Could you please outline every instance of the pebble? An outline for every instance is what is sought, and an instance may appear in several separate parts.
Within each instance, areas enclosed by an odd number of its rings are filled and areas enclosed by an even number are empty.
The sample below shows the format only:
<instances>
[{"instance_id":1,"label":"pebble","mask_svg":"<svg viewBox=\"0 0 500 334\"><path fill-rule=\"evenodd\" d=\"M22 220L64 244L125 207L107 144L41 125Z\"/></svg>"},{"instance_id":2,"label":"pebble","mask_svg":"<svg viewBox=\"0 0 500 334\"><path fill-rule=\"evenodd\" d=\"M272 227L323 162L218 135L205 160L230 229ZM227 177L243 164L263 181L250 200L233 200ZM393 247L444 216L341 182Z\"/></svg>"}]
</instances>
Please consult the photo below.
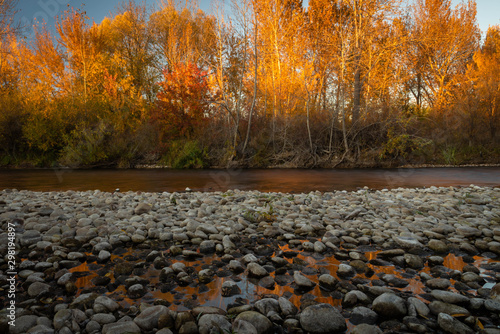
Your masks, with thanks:
<instances>
[{"instance_id":1,"label":"pebble","mask_svg":"<svg viewBox=\"0 0 500 334\"><path fill-rule=\"evenodd\" d=\"M319 304L306 307L300 315L300 324L304 330L313 333L331 333L344 332L347 328L346 321L340 312L332 306L328 304Z\"/></svg>"},{"instance_id":2,"label":"pebble","mask_svg":"<svg viewBox=\"0 0 500 334\"><path fill-rule=\"evenodd\" d=\"M44 193L0 191L0 224L21 217L23 232L18 233L21 257L27 259L19 263L19 295L25 315L17 317L23 333L124 333L157 332L162 334L181 333L208 333L216 328L243 333L303 332L320 333L346 331L346 318L355 326L349 329L351 333L378 333L382 331L443 332L471 333L477 315L488 326L497 322L500 311L500 289L484 283L498 281L500 270L497 257L500 252L500 204L494 200L500 196L498 188L461 187L381 190L364 189L359 192L342 192L299 194L262 193L254 191L163 193L48 192ZM231 318L220 308L200 307L208 294L221 296L232 312ZM343 314L336 307L316 302L318 292L343 303ZM259 297L240 291L250 282L259 289ZM481 253L493 259L479 265L473 257ZM275 211L271 220L260 214L270 207ZM168 301L153 296L159 292L173 294ZM120 306L116 298L128 298L132 305ZM192 311L178 314L172 310L181 305ZM181 292L180 285L200 292L195 294ZM458 263L466 263L463 267L447 268L456 258ZM159 278L158 284L146 276L153 271ZM408 287L416 284L422 290L411 293ZM0 271L0 282L6 285L6 273ZM53 308L46 307L58 298L58 304ZM0 240L7 240L5 232L0 232ZM299 297L301 309L294 306ZM209 283L216 280L215 290ZM31 316L34 311L44 316Z\"/></svg>"}]
</instances>

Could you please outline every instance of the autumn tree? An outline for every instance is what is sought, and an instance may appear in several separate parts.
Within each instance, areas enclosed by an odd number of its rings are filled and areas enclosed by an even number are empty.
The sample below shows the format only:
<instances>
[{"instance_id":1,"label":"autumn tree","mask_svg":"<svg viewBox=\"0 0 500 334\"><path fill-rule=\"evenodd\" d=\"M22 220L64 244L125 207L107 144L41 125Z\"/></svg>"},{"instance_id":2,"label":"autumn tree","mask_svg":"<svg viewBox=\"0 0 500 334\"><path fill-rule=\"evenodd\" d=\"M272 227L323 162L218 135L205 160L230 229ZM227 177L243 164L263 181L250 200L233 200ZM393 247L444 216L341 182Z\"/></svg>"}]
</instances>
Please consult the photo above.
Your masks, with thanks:
<instances>
[{"instance_id":1,"label":"autumn tree","mask_svg":"<svg viewBox=\"0 0 500 334\"><path fill-rule=\"evenodd\" d=\"M480 99L480 104L483 109L488 126L491 140L494 141L497 135L498 128L500 127L500 49L500 25L488 27L484 44L481 50L477 51L474 57L474 62L476 66L472 71L476 79L478 95Z\"/></svg>"},{"instance_id":2,"label":"autumn tree","mask_svg":"<svg viewBox=\"0 0 500 334\"><path fill-rule=\"evenodd\" d=\"M137 98L146 97L148 101L153 101L157 90L156 82L161 78L161 73L155 67L155 60L156 56L153 50L153 35L149 23L149 16L148 9L145 4L139 5L133 1L123 2L119 8L117 15L112 19L105 19L101 24L101 29L106 39L106 51L116 62L120 62L126 72L124 75L130 79L131 84L128 88L131 94L137 94Z\"/></svg>"},{"instance_id":3,"label":"autumn tree","mask_svg":"<svg viewBox=\"0 0 500 334\"><path fill-rule=\"evenodd\" d=\"M476 20L476 3L472 0L465 1L452 8L451 0L416 0L415 4L411 7L413 14L411 32L412 45L408 52L409 58L408 65L411 75L408 87L419 108L424 103L431 107L443 107L448 99L450 88L454 83L453 79L455 75L464 73L467 63L471 58L478 46L480 35Z\"/></svg>"},{"instance_id":4,"label":"autumn tree","mask_svg":"<svg viewBox=\"0 0 500 334\"><path fill-rule=\"evenodd\" d=\"M12 26L17 0L0 0L0 41L2 41L8 34L12 32L14 26Z\"/></svg>"},{"instance_id":5,"label":"autumn tree","mask_svg":"<svg viewBox=\"0 0 500 334\"><path fill-rule=\"evenodd\" d=\"M202 71L196 64L190 63L179 63L172 66L171 70L166 69L164 73L164 81L160 82L160 90L158 93L156 107L153 114L153 119L160 125L160 143L164 145L169 141L181 138L193 139L198 132L203 126L205 121L209 115L209 107L210 95L206 76L206 72Z\"/></svg>"},{"instance_id":6,"label":"autumn tree","mask_svg":"<svg viewBox=\"0 0 500 334\"><path fill-rule=\"evenodd\" d=\"M161 69L166 68L170 69L176 64L180 62L188 62L196 64L201 67L206 66L212 57L215 44L215 21L213 17L206 14L193 3L188 2L181 4L171 0L162 2L159 10L152 13L149 22L149 27L153 41L153 45L156 55L157 68Z\"/></svg>"},{"instance_id":7,"label":"autumn tree","mask_svg":"<svg viewBox=\"0 0 500 334\"><path fill-rule=\"evenodd\" d=\"M66 59L70 67L70 71L73 76L73 86L75 91L82 91L84 105L89 99L94 99L99 98L99 93L102 92L102 84L103 70L105 61L103 53L103 48L105 41L96 26L90 27L87 22L88 18L84 12L72 9L65 13L58 21L57 26L57 30L59 34L59 44L65 49ZM76 87L81 85L81 90Z\"/></svg>"},{"instance_id":8,"label":"autumn tree","mask_svg":"<svg viewBox=\"0 0 500 334\"><path fill-rule=\"evenodd\" d=\"M500 120L499 112L500 108L500 26L493 26L488 29L482 48L477 50L468 66L467 71L460 75L455 79L455 83L452 89L453 99L452 106L455 110L455 115L451 115L456 119L457 132L466 135L469 145L479 142L486 142L490 143L495 141Z\"/></svg>"}]
</instances>

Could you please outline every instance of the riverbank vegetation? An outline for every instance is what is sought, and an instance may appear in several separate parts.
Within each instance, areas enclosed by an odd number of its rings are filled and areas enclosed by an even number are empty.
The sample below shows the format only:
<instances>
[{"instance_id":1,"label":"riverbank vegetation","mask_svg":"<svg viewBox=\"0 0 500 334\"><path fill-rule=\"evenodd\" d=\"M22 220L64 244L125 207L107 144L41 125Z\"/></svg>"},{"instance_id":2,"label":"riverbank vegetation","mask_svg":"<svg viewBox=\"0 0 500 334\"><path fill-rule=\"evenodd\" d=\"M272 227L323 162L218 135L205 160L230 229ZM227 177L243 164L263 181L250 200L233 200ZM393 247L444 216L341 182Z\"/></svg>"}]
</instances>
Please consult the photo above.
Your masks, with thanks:
<instances>
[{"instance_id":1,"label":"riverbank vegetation","mask_svg":"<svg viewBox=\"0 0 500 334\"><path fill-rule=\"evenodd\" d=\"M500 26L490 26L483 39L477 24L475 0L463 1L454 8L449 0L412 0L407 6L398 1L310 0L305 7L300 0L236 0L226 5L214 3L213 14L207 14L194 5L167 1L153 8L131 1L122 3L114 15L98 23L91 22L82 9L70 9L58 18L55 29L39 24L33 39L24 38L21 30L12 28L13 0L0 1L0 166L107 166L132 167L145 163L192 169L211 166L282 167L389 166L405 164L443 164L500 163L500 149Z\"/></svg>"}]
</instances>

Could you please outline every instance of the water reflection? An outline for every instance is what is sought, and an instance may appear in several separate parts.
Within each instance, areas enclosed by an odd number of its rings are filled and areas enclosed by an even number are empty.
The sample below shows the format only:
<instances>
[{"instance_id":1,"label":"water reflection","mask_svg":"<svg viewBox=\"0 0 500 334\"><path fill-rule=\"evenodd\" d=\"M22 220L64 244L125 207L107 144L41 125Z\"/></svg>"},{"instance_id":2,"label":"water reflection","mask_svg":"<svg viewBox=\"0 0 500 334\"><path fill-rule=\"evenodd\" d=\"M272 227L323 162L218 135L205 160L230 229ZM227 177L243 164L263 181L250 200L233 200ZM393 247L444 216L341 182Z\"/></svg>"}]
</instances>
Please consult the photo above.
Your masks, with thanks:
<instances>
[{"instance_id":1,"label":"water reflection","mask_svg":"<svg viewBox=\"0 0 500 334\"><path fill-rule=\"evenodd\" d=\"M247 277L246 273L221 277L214 275L213 280L205 284L198 284L197 280L187 286L176 286L170 291L162 292L160 278L160 271L150 265L140 277L149 280L148 293L141 298L135 299L128 298L125 286L121 285L112 291L108 291L107 295L118 301L122 306L127 308L133 305L138 305L142 302L152 303L156 300L162 300L168 304L171 309L181 311L187 310L197 306L212 306L227 309L229 305L243 302L250 303L266 295L273 294L279 296L286 296L298 309L303 302L303 298L312 299L318 302L331 304L341 309L343 303L338 297L338 293L325 291L320 288L317 278L320 274L304 275L317 284L310 292L295 290L291 270L284 274L288 279L285 284L275 284L273 288L269 289L259 285L259 280ZM410 277L405 270L385 261L383 265L377 265L367 262L367 266L375 273L367 277L364 273L359 273L353 278L366 281L368 286L372 286L372 279L378 279L385 274L389 274L406 281L408 285L402 288L388 287L402 291L408 291L418 297L427 291L418 273ZM328 272L337 279L342 280L336 273L341 262L333 256L315 258L309 253L294 250L297 258L303 260L307 268L314 269L309 272ZM89 266L86 262L69 270L78 277L75 284L78 288L78 294L92 290L93 286L92 280L98 276L97 271L91 269L108 267L112 264L106 265L93 263ZM195 261L182 261L187 267L198 272L221 259L216 255L204 257ZM462 271L465 263L461 257L454 254L448 254L444 259L443 265L449 269ZM221 296L222 284L227 280L234 280L241 290L241 293L230 297ZM130 256L132 249L119 256L113 255L112 262L130 260L131 264L143 263L146 254L136 254L135 258ZM478 268L483 264L493 260L475 256L473 264ZM377 259L378 251L370 251L363 254L369 260ZM420 272L430 273L430 268L426 265ZM290 251L289 246L282 246L280 252ZM111 285L116 282L116 278L110 273ZM292 265L295 259L283 257ZM276 273L272 271L271 276L276 279ZM174 262L180 261L178 256ZM419 298L427 303L427 299ZM454 288L449 289L456 292Z\"/></svg>"}]
</instances>

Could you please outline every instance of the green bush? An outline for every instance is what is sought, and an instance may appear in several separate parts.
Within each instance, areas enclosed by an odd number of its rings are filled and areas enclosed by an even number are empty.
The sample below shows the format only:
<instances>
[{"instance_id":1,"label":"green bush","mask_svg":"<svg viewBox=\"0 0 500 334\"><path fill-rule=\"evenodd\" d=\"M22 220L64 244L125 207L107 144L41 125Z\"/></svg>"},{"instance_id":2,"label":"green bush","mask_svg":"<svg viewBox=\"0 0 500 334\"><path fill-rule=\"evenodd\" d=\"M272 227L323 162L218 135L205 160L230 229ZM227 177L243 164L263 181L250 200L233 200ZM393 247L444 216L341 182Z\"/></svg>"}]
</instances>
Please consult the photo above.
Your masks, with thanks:
<instances>
[{"instance_id":1,"label":"green bush","mask_svg":"<svg viewBox=\"0 0 500 334\"><path fill-rule=\"evenodd\" d=\"M423 138L412 136L408 134L403 134L393 135L390 131L388 135L388 140L383 144L382 149L380 155L380 159L395 159L400 158L407 159L410 154L418 152L431 143L432 141Z\"/></svg>"},{"instance_id":2,"label":"green bush","mask_svg":"<svg viewBox=\"0 0 500 334\"><path fill-rule=\"evenodd\" d=\"M170 143L167 154L163 157L161 162L174 168L204 168L208 166L208 157L205 150L201 148L197 141L185 141L178 140Z\"/></svg>"},{"instance_id":3,"label":"green bush","mask_svg":"<svg viewBox=\"0 0 500 334\"><path fill-rule=\"evenodd\" d=\"M99 122L96 126L84 128L76 128L67 138L67 144L63 149L61 155L60 162L65 165L74 166L99 164L107 161L109 157L108 144L109 140L112 135L112 126L103 122Z\"/></svg>"}]
</instances>

